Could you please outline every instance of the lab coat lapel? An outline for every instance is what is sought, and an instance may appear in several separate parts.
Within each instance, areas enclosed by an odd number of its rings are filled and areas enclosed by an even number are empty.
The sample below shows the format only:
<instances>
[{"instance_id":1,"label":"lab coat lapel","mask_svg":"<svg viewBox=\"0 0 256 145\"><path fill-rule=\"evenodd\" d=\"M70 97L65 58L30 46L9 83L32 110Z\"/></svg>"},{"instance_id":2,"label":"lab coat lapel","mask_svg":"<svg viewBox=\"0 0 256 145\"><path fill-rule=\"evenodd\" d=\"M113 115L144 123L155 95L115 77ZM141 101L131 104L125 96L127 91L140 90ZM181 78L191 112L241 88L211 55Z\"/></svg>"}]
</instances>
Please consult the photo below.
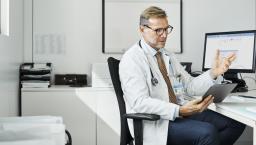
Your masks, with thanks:
<instances>
[{"instance_id":1,"label":"lab coat lapel","mask_svg":"<svg viewBox=\"0 0 256 145\"><path fill-rule=\"evenodd\" d=\"M157 74L159 76L163 76L162 75L159 68L157 61L154 60L154 56L153 58L150 54L148 58L149 58L149 63L150 63L153 70L155 70L155 71ZM162 56L166 67L166 68L168 75L170 75L169 71L170 73L169 67L170 63L169 65L170 59L170 57L166 54L164 52ZM160 77L161 78L163 77Z\"/></svg>"},{"instance_id":2,"label":"lab coat lapel","mask_svg":"<svg viewBox=\"0 0 256 145\"><path fill-rule=\"evenodd\" d=\"M158 64L154 59L154 55L153 57L150 55L148 55L148 60L151 66L152 70L154 70L152 73L156 72L158 76L158 79L159 77L161 74L161 73L159 69ZM155 75L155 74L154 73L154 75Z\"/></svg>"},{"instance_id":3,"label":"lab coat lapel","mask_svg":"<svg viewBox=\"0 0 256 145\"><path fill-rule=\"evenodd\" d=\"M162 56L166 67L166 69L169 76L171 74L169 73L170 71L169 67L170 63L170 57L165 53L164 52Z\"/></svg>"}]
</instances>

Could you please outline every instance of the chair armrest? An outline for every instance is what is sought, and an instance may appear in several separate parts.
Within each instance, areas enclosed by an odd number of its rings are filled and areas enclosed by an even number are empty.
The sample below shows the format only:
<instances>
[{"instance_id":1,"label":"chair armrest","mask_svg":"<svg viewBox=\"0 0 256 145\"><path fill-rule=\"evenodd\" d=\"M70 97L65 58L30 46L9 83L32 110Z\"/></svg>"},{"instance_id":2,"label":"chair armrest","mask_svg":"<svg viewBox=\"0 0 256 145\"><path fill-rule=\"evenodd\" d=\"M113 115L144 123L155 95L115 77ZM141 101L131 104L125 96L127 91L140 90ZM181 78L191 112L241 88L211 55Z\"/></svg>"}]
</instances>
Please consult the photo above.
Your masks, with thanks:
<instances>
[{"instance_id":1,"label":"chair armrest","mask_svg":"<svg viewBox=\"0 0 256 145\"><path fill-rule=\"evenodd\" d=\"M143 120L156 121L160 119L160 116L155 114L139 113L131 113L129 114L124 114L122 117L122 119L133 119L134 131L134 135L135 145L143 145Z\"/></svg>"},{"instance_id":2,"label":"chair armrest","mask_svg":"<svg viewBox=\"0 0 256 145\"><path fill-rule=\"evenodd\" d=\"M160 116L155 114L140 113L131 113L129 114L124 114L123 117L127 119L131 119L146 120L155 121L160 119Z\"/></svg>"}]
</instances>

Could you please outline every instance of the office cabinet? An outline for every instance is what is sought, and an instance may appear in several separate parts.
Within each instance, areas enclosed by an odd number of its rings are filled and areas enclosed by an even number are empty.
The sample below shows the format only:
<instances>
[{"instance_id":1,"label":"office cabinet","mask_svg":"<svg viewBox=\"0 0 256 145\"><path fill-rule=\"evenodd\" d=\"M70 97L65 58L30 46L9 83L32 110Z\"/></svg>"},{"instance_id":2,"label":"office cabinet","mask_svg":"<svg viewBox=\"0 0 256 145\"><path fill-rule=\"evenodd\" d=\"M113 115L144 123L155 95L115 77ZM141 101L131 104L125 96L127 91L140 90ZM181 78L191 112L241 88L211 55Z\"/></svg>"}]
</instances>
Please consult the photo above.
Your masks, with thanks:
<instances>
[{"instance_id":1,"label":"office cabinet","mask_svg":"<svg viewBox=\"0 0 256 145\"><path fill-rule=\"evenodd\" d=\"M21 88L32 88L30 87L36 88L34 87L39 88L46 87L46 88L50 87L50 79L52 67L51 69L51 63L23 63L20 65L19 72L19 116L23 115L21 113L22 108L21 107Z\"/></svg>"},{"instance_id":2,"label":"office cabinet","mask_svg":"<svg viewBox=\"0 0 256 145\"><path fill-rule=\"evenodd\" d=\"M97 145L120 145L120 115L119 111L118 104L114 91L107 90L103 90L98 92L97 93L98 97L97 98Z\"/></svg>"},{"instance_id":3,"label":"office cabinet","mask_svg":"<svg viewBox=\"0 0 256 145\"><path fill-rule=\"evenodd\" d=\"M119 145L120 131L120 122L118 105L113 88L95 88L89 87L77 88L73 88L65 86L53 86L49 88L22 88L22 116L33 115L53 115L62 116L67 129L71 132L74 145L104 145L108 144L115 145Z\"/></svg>"}]
</instances>

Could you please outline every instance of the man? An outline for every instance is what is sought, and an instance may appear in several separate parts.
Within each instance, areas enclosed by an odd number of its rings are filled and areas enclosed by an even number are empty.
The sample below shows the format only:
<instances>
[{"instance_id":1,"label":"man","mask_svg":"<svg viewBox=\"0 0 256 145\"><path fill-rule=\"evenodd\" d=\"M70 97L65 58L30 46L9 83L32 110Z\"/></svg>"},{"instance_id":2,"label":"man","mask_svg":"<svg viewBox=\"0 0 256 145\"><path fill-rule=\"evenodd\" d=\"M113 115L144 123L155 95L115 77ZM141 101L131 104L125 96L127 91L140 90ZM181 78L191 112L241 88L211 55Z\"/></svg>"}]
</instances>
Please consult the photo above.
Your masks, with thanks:
<instances>
[{"instance_id":1,"label":"man","mask_svg":"<svg viewBox=\"0 0 256 145\"><path fill-rule=\"evenodd\" d=\"M142 37L140 41L126 51L121 60L119 67L120 78L126 104L127 113L147 113L160 115L160 120L155 122L145 121L143 126L144 134L143 139L145 145L231 145L237 140L242 133L245 127L244 125L212 111L206 109L213 100L213 96L208 96L205 100L197 99L193 100L186 103L184 99L184 94L191 95L202 95L211 86L218 81L215 79L220 75L227 71L232 62L235 58L235 54L231 54L226 58L222 59L218 50L216 54L215 62L210 70L195 78L191 77L183 68L172 53L167 52L164 48L168 34L171 32L173 27L169 25L165 11L157 7L149 7L140 15L140 25L139 29ZM128 120L130 130L133 134L133 127L132 120Z\"/></svg>"}]
</instances>

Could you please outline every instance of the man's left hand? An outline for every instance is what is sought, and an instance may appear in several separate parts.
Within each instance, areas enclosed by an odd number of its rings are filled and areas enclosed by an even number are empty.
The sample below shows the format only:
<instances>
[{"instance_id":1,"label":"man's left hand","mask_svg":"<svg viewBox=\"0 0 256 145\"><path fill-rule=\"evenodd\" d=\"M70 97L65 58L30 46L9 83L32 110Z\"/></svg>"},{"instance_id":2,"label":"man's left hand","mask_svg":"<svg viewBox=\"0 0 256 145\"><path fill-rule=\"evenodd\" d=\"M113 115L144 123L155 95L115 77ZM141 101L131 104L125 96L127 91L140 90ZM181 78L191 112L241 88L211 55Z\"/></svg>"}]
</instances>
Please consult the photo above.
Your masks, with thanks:
<instances>
[{"instance_id":1,"label":"man's left hand","mask_svg":"<svg viewBox=\"0 0 256 145\"><path fill-rule=\"evenodd\" d=\"M211 74L214 79L218 77L220 75L225 73L229 68L229 67L231 64L236 58L236 57L235 53L232 53L227 56L228 57L222 58L220 54L220 51L221 50L217 49L214 61L213 66L211 70Z\"/></svg>"}]
</instances>

